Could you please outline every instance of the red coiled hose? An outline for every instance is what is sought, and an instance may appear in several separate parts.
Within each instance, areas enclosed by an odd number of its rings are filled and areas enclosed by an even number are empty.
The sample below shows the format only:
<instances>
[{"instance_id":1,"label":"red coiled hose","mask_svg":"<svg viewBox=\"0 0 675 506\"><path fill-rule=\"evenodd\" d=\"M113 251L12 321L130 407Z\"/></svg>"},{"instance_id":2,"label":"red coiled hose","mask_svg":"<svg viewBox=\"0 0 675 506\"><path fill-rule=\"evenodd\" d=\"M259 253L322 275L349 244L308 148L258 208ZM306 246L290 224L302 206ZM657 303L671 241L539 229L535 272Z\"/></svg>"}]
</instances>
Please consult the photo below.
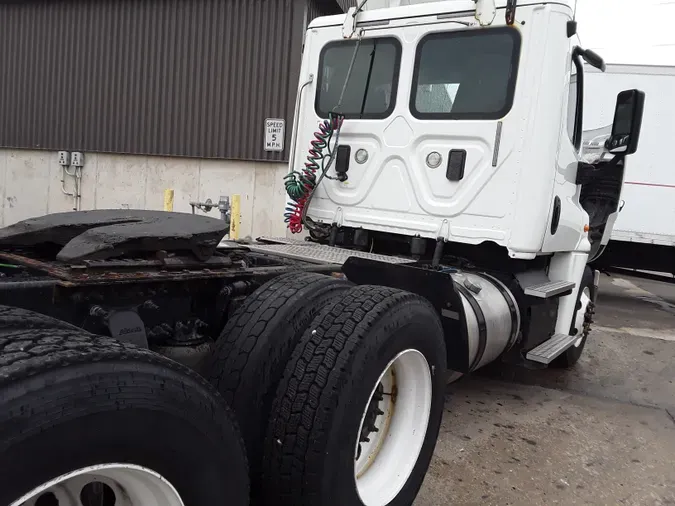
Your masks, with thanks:
<instances>
[{"instance_id":1,"label":"red coiled hose","mask_svg":"<svg viewBox=\"0 0 675 506\"><path fill-rule=\"evenodd\" d=\"M286 191L291 200L286 207L285 220L289 229L293 233L302 233L305 209L320 180L324 177L332 161L332 151L329 145L333 135L337 136L344 120L344 115L329 113L329 118L319 123L319 130L314 133L314 138L311 142L306 162L301 172L294 171L285 176L285 185ZM317 173L321 168L321 172L317 180Z\"/></svg>"}]
</instances>

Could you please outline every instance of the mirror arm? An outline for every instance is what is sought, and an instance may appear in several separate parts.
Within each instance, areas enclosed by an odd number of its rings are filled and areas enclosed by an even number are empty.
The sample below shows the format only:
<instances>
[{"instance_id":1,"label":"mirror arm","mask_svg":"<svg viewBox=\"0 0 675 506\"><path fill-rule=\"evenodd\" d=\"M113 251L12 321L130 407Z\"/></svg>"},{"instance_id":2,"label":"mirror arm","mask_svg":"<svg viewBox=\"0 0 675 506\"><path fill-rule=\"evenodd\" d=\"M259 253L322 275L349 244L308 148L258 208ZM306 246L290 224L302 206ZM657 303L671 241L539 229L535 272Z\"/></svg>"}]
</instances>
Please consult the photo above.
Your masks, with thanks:
<instances>
[{"instance_id":1,"label":"mirror arm","mask_svg":"<svg viewBox=\"0 0 675 506\"><path fill-rule=\"evenodd\" d=\"M584 80L583 65L581 61L581 55L584 51L579 46L575 46L572 55L572 59L577 71L577 94L575 112L575 116L573 141L576 151L580 151L582 140L583 101L584 95Z\"/></svg>"}]
</instances>

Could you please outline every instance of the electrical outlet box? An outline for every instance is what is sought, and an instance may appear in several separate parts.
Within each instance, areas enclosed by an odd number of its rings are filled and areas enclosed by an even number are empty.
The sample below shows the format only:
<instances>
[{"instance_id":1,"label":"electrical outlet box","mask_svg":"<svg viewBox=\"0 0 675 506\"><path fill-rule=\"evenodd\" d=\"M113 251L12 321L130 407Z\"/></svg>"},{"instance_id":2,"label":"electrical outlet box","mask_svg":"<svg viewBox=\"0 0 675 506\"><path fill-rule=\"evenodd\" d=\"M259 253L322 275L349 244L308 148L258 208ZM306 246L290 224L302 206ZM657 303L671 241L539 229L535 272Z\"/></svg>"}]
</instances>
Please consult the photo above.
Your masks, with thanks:
<instances>
[{"instance_id":1,"label":"electrical outlet box","mask_svg":"<svg viewBox=\"0 0 675 506\"><path fill-rule=\"evenodd\" d=\"M71 165L77 167L83 167L84 163L84 154L81 152L72 152L71 159Z\"/></svg>"},{"instance_id":2,"label":"electrical outlet box","mask_svg":"<svg viewBox=\"0 0 675 506\"><path fill-rule=\"evenodd\" d=\"M66 151L59 151L58 154L58 164L61 166L69 166L70 164L70 152Z\"/></svg>"}]
</instances>

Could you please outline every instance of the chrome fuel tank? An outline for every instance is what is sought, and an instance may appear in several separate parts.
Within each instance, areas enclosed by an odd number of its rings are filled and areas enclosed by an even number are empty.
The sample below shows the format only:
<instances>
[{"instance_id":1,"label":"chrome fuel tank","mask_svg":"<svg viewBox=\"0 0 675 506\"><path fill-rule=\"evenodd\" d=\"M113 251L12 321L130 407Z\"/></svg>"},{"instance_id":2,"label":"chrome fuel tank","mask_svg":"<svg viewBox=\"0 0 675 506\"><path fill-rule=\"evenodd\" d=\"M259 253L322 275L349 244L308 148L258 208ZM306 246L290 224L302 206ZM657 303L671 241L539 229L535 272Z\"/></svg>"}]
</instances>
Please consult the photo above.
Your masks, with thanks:
<instances>
[{"instance_id":1,"label":"chrome fuel tank","mask_svg":"<svg viewBox=\"0 0 675 506\"><path fill-rule=\"evenodd\" d=\"M482 273L457 272L451 274L457 291L461 298L465 315L468 341L470 371L473 371L495 360L503 353L511 348L517 339L520 328L520 312L515 298L504 284L492 276Z\"/></svg>"}]
</instances>

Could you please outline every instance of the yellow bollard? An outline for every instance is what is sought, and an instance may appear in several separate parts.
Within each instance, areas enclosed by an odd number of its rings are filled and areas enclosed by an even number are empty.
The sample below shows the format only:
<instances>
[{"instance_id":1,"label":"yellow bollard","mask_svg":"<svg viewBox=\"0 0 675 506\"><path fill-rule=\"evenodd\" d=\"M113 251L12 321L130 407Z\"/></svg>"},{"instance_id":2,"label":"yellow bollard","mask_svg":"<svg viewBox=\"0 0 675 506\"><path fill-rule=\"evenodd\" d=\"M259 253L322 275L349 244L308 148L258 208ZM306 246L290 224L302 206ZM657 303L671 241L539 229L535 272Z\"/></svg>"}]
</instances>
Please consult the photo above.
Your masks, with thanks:
<instances>
[{"instance_id":1,"label":"yellow bollard","mask_svg":"<svg viewBox=\"0 0 675 506\"><path fill-rule=\"evenodd\" d=\"M165 189L164 192L164 211L172 212L173 211L174 203L174 190L172 189Z\"/></svg>"},{"instance_id":2,"label":"yellow bollard","mask_svg":"<svg viewBox=\"0 0 675 506\"><path fill-rule=\"evenodd\" d=\"M230 235L230 240L239 240L240 218L241 220L240 211L240 194L236 194L232 195L231 202L231 212Z\"/></svg>"}]
</instances>

